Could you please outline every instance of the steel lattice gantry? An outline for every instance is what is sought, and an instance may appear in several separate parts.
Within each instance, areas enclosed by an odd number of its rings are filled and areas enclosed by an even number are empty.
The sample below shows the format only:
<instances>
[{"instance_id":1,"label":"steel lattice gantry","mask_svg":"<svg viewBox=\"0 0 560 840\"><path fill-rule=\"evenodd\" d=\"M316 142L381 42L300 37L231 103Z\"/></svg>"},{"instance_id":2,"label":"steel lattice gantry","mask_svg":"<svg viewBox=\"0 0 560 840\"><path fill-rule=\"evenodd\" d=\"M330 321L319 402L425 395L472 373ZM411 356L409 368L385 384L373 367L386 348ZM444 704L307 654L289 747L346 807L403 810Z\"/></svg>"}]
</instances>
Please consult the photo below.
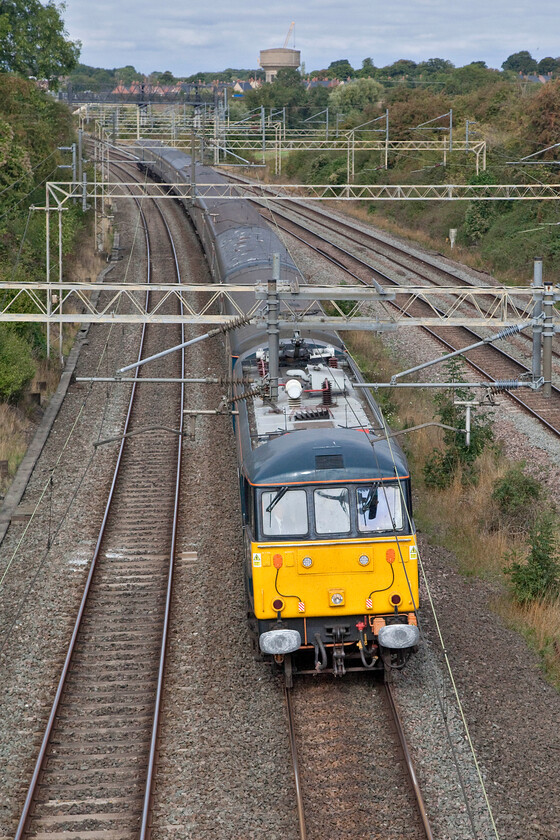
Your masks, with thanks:
<instances>
[{"instance_id":1,"label":"steel lattice gantry","mask_svg":"<svg viewBox=\"0 0 560 840\"><path fill-rule=\"evenodd\" d=\"M490 185L483 184L367 185L348 184L340 185L315 185L301 184L267 185L231 183L217 184L196 183L194 187L194 195L200 198L234 199L247 198L300 201L318 200L417 201L445 201L556 200L560 199L560 184L543 184L539 183ZM110 198L173 198L177 195L193 199L193 190L188 183L170 183L156 184L133 182L108 182L84 185L70 182L48 182L47 190L54 203L50 205L50 210L56 210L70 199L103 200ZM161 189L174 194L169 196L162 195Z\"/></svg>"},{"instance_id":2,"label":"steel lattice gantry","mask_svg":"<svg viewBox=\"0 0 560 840\"><path fill-rule=\"evenodd\" d=\"M313 286L301 284L298 289L277 287L281 305L279 327L284 328L388 331L403 326L464 326L498 328L508 325L527 325L532 321L537 291L533 286L512 288L472 287L467 289L410 287L393 288L353 286ZM251 317L256 323L266 324L266 286L256 286L254 298L248 296L247 285L207 284L209 285L63 282L26 283L9 281L2 284L3 291L8 292L0 306L0 322L35 322L55 324L72 323L190 323L206 326L232 323L239 316ZM175 298L183 304L184 315L165 314L165 303ZM410 315L413 305L419 301L428 306L430 314L421 317ZM148 310L145 304L146 291L160 292L162 298ZM560 301L560 291L550 286L540 290L541 296ZM218 310L227 301L233 306L234 316L221 315ZM560 313L554 308L551 327L560 333ZM332 304L332 315L318 314L320 305L326 301ZM354 301L349 313L343 310L336 301ZM92 294L96 291L103 292L102 303L94 303L100 296ZM392 301L398 303L400 311L386 304ZM202 297L206 297L205 303L195 303Z\"/></svg>"}]
</instances>

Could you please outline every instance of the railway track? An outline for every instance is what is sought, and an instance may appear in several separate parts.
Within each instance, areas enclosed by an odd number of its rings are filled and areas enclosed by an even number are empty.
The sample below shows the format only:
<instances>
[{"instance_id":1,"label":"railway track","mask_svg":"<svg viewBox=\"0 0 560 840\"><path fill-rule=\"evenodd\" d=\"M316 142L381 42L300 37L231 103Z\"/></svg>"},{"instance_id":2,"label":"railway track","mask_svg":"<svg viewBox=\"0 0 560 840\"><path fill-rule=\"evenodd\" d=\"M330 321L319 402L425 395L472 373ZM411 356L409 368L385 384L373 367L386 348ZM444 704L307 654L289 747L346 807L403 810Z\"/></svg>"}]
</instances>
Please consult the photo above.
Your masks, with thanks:
<instances>
[{"instance_id":1,"label":"railway track","mask_svg":"<svg viewBox=\"0 0 560 840\"><path fill-rule=\"evenodd\" d=\"M323 236L291 218L281 211L283 222L277 222L275 209L274 217L269 213L264 214L278 227L304 244L348 274L353 280L365 285L370 285L372 276L380 283L400 288L401 283L345 249L329 241ZM531 377L531 368L495 345L486 345L465 355L466 363L491 385L498 381L513 381ZM509 390L505 392L509 398L556 436L560 436L560 389L553 385L551 397L545 398L541 392L525 389L517 394ZM450 327L432 328L422 327L425 331L451 352L455 351L481 340L484 336L468 327ZM404 301L388 304L402 312L406 309L407 315L419 318L424 315L433 316L433 311L424 303L416 301L410 306L406 300L407 290L403 290ZM525 345L525 354L530 356L532 344L530 338L520 333L516 338ZM451 278L454 284L471 285L465 280L451 273L445 277L448 282ZM560 353L554 348L553 358L560 363ZM425 274L422 279L431 282ZM465 310L465 320L469 311Z\"/></svg>"},{"instance_id":2,"label":"railway track","mask_svg":"<svg viewBox=\"0 0 560 840\"><path fill-rule=\"evenodd\" d=\"M16 834L16 840L26 837L130 838L147 836L164 670L178 516L184 386L174 388L173 396L167 386L140 387L142 368L132 389L114 474L86 585ZM161 349L162 342L182 341L182 329L143 326L138 359ZM150 369L154 375L184 377L184 360L178 354L156 362ZM153 424L156 416L159 425L178 433L137 434ZM148 227L143 214L149 283L152 272ZM159 214L159 236L166 235L175 254L169 230ZM176 256L173 264L176 282L181 280ZM150 305L157 303L152 293Z\"/></svg>"},{"instance_id":3,"label":"railway track","mask_svg":"<svg viewBox=\"0 0 560 840\"><path fill-rule=\"evenodd\" d=\"M297 239L360 283L370 286L372 277L380 283L400 288L401 283L374 266L291 217L283 206L270 211L272 197L261 212L274 226ZM495 382L510 382L531 378L531 368L509 353L492 344L488 344L465 357L467 364L488 382L490 388ZM547 430L556 436L560 436L560 389L553 385L551 397L543 397L541 393L524 388L517 393L513 393L513 389L500 388L512 402L541 423ZM430 328L421 328L452 353L481 340L483 335L466 327L452 327ZM435 281L431 275L433 271L448 285L473 286L474 284L456 274L430 265L430 275L419 271L417 266L425 265L420 258L406 253L406 257L415 262L415 282L419 276L426 285L433 285ZM340 228L344 230L347 238L364 249L373 250L377 243L387 244L372 234L363 233L360 240L355 235L355 228L337 219L336 223L326 224L326 228L340 235ZM407 291L403 290L404 303L396 301L388 304L409 316L421 317L425 315L433 317L435 307L431 308L419 300L410 305L406 301ZM305 206L301 207L295 202L289 211L308 219L319 220L318 224L324 226L328 214ZM531 338L520 332L515 339L525 345L524 355L529 358L532 350ZM389 252L401 255L397 265L403 266L402 256L405 252L395 246L388 246ZM469 305L464 302L462 310L468 320ZM228 174L231 180L243 182L248 180ZM557 349L553 349L553 357L560 362L560 354ZM255 199L256 203L262 208L262 199Z\"/></svg>"},{"instance_id":4,"label":"railway track","mask_svg":"<svg viewBox=\"0 0 560 840\"><path fill-rule=\"evenodd\" d=\"M433 840L432 830L406 742L391 683L378 684L372 691L371 684L362 680L362 684L327 685L328 697L325 687L312 681L297 684L296 688L284 688L300 840L328 837L397 837L405 835L416 840ZM376 732L372 733L368 720L374 719ZM356 717L358 707L364 713Z\"/></svg>"}]
</instances>

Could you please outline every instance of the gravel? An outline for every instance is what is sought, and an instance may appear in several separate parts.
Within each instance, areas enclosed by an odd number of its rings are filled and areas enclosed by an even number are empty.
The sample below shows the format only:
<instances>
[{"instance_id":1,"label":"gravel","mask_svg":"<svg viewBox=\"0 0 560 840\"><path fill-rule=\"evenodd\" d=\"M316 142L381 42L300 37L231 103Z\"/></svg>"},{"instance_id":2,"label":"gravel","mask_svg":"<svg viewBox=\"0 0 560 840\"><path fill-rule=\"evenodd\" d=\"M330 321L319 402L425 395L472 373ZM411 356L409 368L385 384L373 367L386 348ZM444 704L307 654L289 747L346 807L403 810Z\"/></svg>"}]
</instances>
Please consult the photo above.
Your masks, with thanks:
<instances>
[{"instance_id":1,"label":"gravel","mask_svg":"<svg viewBox=\"0 0 560 840\"><path fill-rule=\"evenodd\" d=\"M247 631L242 576L243 551L234 444L230 423L225 417L198 417L194 440L186 440L180 530L154 806L153 836L220 840L233 837L296 840L297 830L282 683L253 657ZM55 467L52 497L49 489L0 589L2 704L0 716L0 836L11 836L26 788L91 554L104 503L100 487L106 487L114 459L113 447L99 447L90 461L92 439L119 431L127 389L73 384L23 499L35 504ZM491 606L499 591L489 583L460 576L456 559L450 553L428 545L420 534L420 549L445 644L500 837L512 840L529 836L552 840L560 839L560 800L559 695L542 677L538 660L519 635L506 628ZM437 840L495 837L449 680L433 617L424 607L422 650L395 679L397 696ZM560 467L558 443L502 398L496 428L508 452L547 467L546 483L557 489ZM339 717L333 704L341 698L347 703L342 731L348 733L348 752L362 726L372 739L385 735L363 681L345 684L317 683L311 689L325 706L321 726ZM197 377L222 370L224 355L218 340L194 345L188 355L189 371ZM433 342L409 331L387 340L392 348L412 364L434 355ZM112 372L126 355L132 330L114 327L100 373ZM314 766L315 784L329 790L330 803L342 786L327 749ZM95 328L80 358L78 375L91 373L97 366L107 331ZM336 280L337 270L323 266L297 246L291 248L300 266L319 283ZM187 408L215 408L221 395L218 387L188 386ZM0 549L0 577L5 571L23 532L20 525L11 527ZM366 767L365 795L388 778L382 751L378 769ZM133 230L128 206L123 201L116 216L123 246ZM378 836L356 830L356 817L347 814L332 836ZM392 826L378 827L383 837L406 834L407 822L399 812ZM57 466L60 449L87 396L87 410L78 418L72 441ZM305 717L306 701L298 707L301 726L310 726L306 743L313 744L313 720ZM317 727L317 758L328 743ZM196 247L191 233L181 245L179 251ZM46 545L65 513L49 554ZM176 229L186 224L178 210L173 224ZM345 777L362 769L347 763ZM200 261L199 279L207 281L205 265Z\"/></svg>"}]
</instances>

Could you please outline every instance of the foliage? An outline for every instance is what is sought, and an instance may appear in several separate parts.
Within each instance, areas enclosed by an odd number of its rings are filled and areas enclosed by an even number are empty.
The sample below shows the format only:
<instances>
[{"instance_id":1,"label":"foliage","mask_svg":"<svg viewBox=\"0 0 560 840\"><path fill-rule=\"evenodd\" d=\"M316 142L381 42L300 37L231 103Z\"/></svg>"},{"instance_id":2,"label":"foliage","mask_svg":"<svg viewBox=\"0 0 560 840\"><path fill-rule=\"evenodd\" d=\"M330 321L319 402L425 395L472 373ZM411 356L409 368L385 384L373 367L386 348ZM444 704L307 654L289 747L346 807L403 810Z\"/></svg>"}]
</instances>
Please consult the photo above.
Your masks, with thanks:
<instances>
[{"instance_id":1,"label":"foliage","mask_svg":"<svg viewBox=\"0 0 560 840\"><path fill-rule=\"evenodd\" d=\"M424 468L424 479L427 486L442 489L450 486L459 467L463 467L463 481L476 483L477 478L474 465L477 458L488 445L493 442L492 415L487 411L476 408L471 411L471 427L470 446L466 446L466 436L462 430L466 428L466 406L456 405L456 401L472 400L472 396L467 389L455 388L442 391L435 396L436 415L441 423L452 428L443 430L444 450L436 449L426 461ZM456 356L445 363L447 381L458 382L462 379L463 365Z\"/></svg>"},{"instance_id":2,"label":"foliage","mask_svg":"<svg viewBox=\"0 0 560 840\"><path fill-rule=\"evenodd\" d=\"M469 203L465 213L464 223L462 236L466 240L467 244L475 244L487 233L497 212L496 202L488 201L474 201ZM485 171L471 179L468 183L481 185L496 183L491 172Z\"/></svg>"},{"instance_id":3,"label":"foliage","mask_svg":"<svg viewBox=\"0 0 560 840\"><path fill-rule=\"evenodd\" d=\"M342 79L353 78L355 75L355 71L347 59L332 61L326 70L330 73L330 78L337 79L335 78Z\"/></svg>"},{"instance_id":4,"label":"foliage","mask_svg":"<svg viewBox=\"0 0 560 840\"><path fill-rule=\"evenodd\" d=\"M446 73L454 68L454 65L448 60L437 58L431 58L426 61L418 64L416 70L420 75L433 76L442 73Z\"/></svg>"},{"instance_id":5,"label":"foliage","mask_svg":"<svg viewBox=\"0 0 560 840\"><path fill-rule=\"evenodd\" d=\"M532 517L535 503L541 499L543 494L542 487L539 481L532 476L525 473L525 462L517 462L508 469L502 478L495 482L492 494L492 498L498 505L501 514L508 518L517 520L524 526Z\"/></svg>"},{"instance_id":6,"label":"foliage","mask_svg":"<svg viewBox=\"0 0 560 840\"><path fill-rule=\"evenodd\" d=\"M155 72L151 75L157 79L158 83L165 85L170 85L175 82L175 78L170 70L166 70L163 73Z\"/></svg>"},{"instance_id":7,"label":"foliage","mask_svg":"<svg viewBox=\"0 0 560 840\"><path fill-rule=\"evenodd\" d=\"M259 79L264 81L265 77L265 72L261 69L244 69L226 68L226 70L219 72L198 72L187 77L183 80L189 83L203 83L210 84L215 81L226 83L233 83L237 81L247 81L251 79Z\"/></svg>"},{"instance_id":8,"label":"foliage","mask_svg":"<svg viewBox=\"0 0 560 840\"><path fill-rule=\"evenodd\" d=\"M391 79L400 77L404 78L409 77L415 77L418 72L418 65L413 61L405 59L399 59L391 65L386 66L380 70L379 76L382 77Z\"/></svg>"},{"instance_id":9,"label":"foliage","mask_svg":"<svg viewBox=\"0 0 560 840\"><path fill-rule=\"evenodd\" d=\"M550 82L543 86L529 104L527 111L528 121L526 133L527 141L531 143L531 147L537 149L543 149L558 143L560 130L560 80ZM557 160L560 156L559 148L554 148L544 154L542 159L553 159Z\"/></svg>"},{"instance_id":10,"label":"foliage","mask_svg":"<svg viewBox=\"0 0 560 840\"><path fill-rule=\"evenodd\" d=\"M54 151L53 147L64 144L73 136L72 118L67 107L58 102L41 90L32 82L11 74L0 73L0 117L10 123L14 133L14 140L28 151L32 167L36 169L38 163L48 154ZM35 174L44 177L44 171ZM49 171L53 168L51 160Z\"/></svg>"},{"instance_id":11,"label":"foliage","mask_svg":"<svg viewBox=\"0 0 560 840\"><path fill-rule=\"evenodd\" d=\"M245 101L248 111L262 106L277 109L286 108L288 125L292 126L299 123L300 119L310 114L300 112L307 104L307 96L303 80L298 71L292 68L281 68L272 83L264 84L259 88L248 92L245 96Z\"/></svg>"},{"instance_id":12,"label":"foliage","mask_svg":"<svg viewBox=\"0 0 560 840\"><path fill-rule=\"evenodd\" d=\"M360 71L358 71L357 76L361 78L375 78L377 73L377 68L374 66L372 57L366 57L362 62L362 67Z\"/></svg>"},{"instance_id":13,"label":"foliage","mask_svg":"<svg viewBox=\"0 0 560 840\"><path fill-rule=\"evenodd\" d=\"M44 187L42 183L49 176L58 180L70 177L69 170L57 170L57 163L69 163L69 153L59 153L57 146L70 144L74 139L70 111L31 82L12 74L0 74L0 225L0 304L4 305L15 297L11 307L14 312L22 311L26 305L15 291L2 290L1 282L5 280L43 281L45 277L45 214L29 210L31 205L44 206ZM44 331L39 323L20 323L1 333L2 347L0 365L0 399L16 400L27 383L29 369L33 364L32 355L43 356L45 349ZM63 252L68 253L83 222L81 205L72 203L62 215L62 238ZM56 254L58 225L51 225L51 247ZM37 294L44 299L43 291Z\"/></svg>"},{"instance_id":14,"label":"foliage","mask_svg":"<svg viewBox=\"0 0 560 840\"><path fill-rule=\"evenodd\" d=\"M124 80L124 76L116 76L117 71L94 67L80 63L78 63L68 75L67 82L76 88L93 91L98 91L107 86L114 86L116 78ZM136 74L135 68L131 68L134 72ZM121 68L124 70L128 68Z\"/></svg>"},{"instance_id":15,"label":"foliage","mask_svg":"<svg viewBox=\"0 0 560 840\"><path fill-rule=\"evenodd\" d=\"M529 551L524 561L520 561L515 552L509 552L505 558L507 564L504 568L504 572L510 579L511 591L516 600L522 604L537 600L555 598L560 592L560 562L557 555L557 539L554 520L551 515L544 515L536 522L530 533Z\"/></svg>"},{"instance_id":16,"label":"foliage","mask_svg":"<svg viewBox=\"0 0 560 840\"><path fill-rule=\"evenodd\" d=\"M333 89L329 96L329 107L337 111L342 112L347 114L354 111L360 113L370 106L375 107L382 98L383 94L383 88L378 82L371 78L359 78Z\"/></svg>"},{"instance_id":17,"label":"foliage","mask_svg":"<svg viewBox=\"0 0 560 840\"><path fill-rule=\"evenodd\" d=\"M538 64L537 71L540 74L556 74L560 73L560 59L548 56L540 60Z\"/></svg>"},{"instance_id":18,"label":"foliage","mask_svg":"<svg viewBox=\"0 0 560 840\"><path fill-rule=\"evenodd\" d=\"M34 186L56 171L56 164L63 159L55 147L72 139L71 116L68 109L37 88L35 84L13 74L0 74L0 231L6 233L7 215L22 211L27 212L27 207L32 201L31 192ZM0 239L0 255L10 243ZM39 205L44 197L37 195L36 201Z\"/></svg>"},{"instance_id":19,"label":"foliage","mask_svg":"<svg viewBox=\"0 0 560 840\"><path fill-rule=\"evenodd\" d=\"M6 402L16 402L33 377L35 370L29 346L25 340L20 337L7 324L0 324L0 399Z\"/></svg>"},{"instance_id":20,"label":"foliage","mask_svg":"<svg viewBox=\"0 0 560 840\"><path fill-rule=\"evenodd\" d=\"M470 64L459 68L455 68L446 74L443 83L442 90L449 95L461 95L477 91L487 85L494 86L502 82L502 75L496 70L487 68L483 62L473 62Z\"/></svg>"},{"instance_id":21,"label":"foliage","mask_svg":"<svg viewBox=\"0 0 560 840\"><path fill-rule=\"evenodd\" d=\"M528 74L537 72L537 63L531 56L530 52L523 50L509 56L502 64L502 68L507 71L511 71L517 73Z\"/></svg>"},{"instance_id":22,"label":"foliage","mask_svg":"<svg viewBox=\"0 0 560 840\"><path fill-rule=\"evenodd\" d=\"M14 140L14 130L7 121L0 119L0 208L4 213L18 204L21 199L30 189L32 181L31 164L27 150Z\"/></svg>"},{"instance_id":23,"label":"foliage","mask_svg":"<svg viewBox=\"0 0 560 840\"><path fill-rule=\"evenodd\" d=\"M71 70L77 63L81 44L67 40L63 21L61 16L65 8L64 4L58 5L51 0L44 6L39 0L10 0L10 3L2 3L0 10L0 70L52 81Z\"/></svg>"},{"instance_id":24,"label":"foliage","mask_svg":"<svg viewBox=\"0 0 560 840\"><path fill-rule=\"evenodd\" d=\"M415 131L415 127L448 111L450 107L450 100L444 95L425 88L416 88L398 87L387 93L386 103L390 111L391 136L396 136L400 139L431 139L441 134L435 127L445 125L444 120L433 124L420 131Z\"/></svg>"}]
</instances>

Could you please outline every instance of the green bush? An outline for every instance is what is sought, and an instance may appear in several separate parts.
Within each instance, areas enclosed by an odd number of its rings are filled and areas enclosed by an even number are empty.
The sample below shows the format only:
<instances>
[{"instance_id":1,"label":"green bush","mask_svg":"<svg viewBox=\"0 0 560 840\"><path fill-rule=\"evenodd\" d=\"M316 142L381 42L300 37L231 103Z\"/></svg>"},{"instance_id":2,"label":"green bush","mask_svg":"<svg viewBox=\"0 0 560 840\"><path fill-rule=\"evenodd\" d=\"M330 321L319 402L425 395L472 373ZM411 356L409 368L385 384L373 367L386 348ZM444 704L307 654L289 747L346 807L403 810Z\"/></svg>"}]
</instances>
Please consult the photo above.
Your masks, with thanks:
<instances>
[{"instance_id":1,"label":"green bush","mask_svg":"<svg viewBox=\"0 0 560 840\"><path fill-rule=\"evenodd\" d=\"M560 563L556 554L557 544L554 521L551 515L545 515L536 521L530 533L529 552L524 562L520 562L516 551L506 554L505 559L509 564L504 568L504 572L510 579L511 590L514 597L520 604L526 604L535 600L557 597L560 592Z\"/></svg>"},{"instance_id":2,"label":"green bush","mask_svg":"<svg viewBox=\"0 0 560 840\"><path fill-rule=\"evenodd\" d=\"M497 503L501 514L507 517L517 517L526 522L535 502L542 498L542 487L538 480L524 473L525 462L518 462L509 468L502 478L495 482L492 497Z\"/></svg>"},{"instance_id":3,"label":"green bush","mask_svg":"<svg viewBox=\"0 0 560 840\"><path fill-rule=\"evenodd\" d=\"M443 391L434 397L436 415L441 423L452 428L444 431L443 435L445 450L436 449L426 461L424 468L424 479L427 486L442 489L450 486L459 467L462 466L462 479L465 484L473 484L477 482L476 460L486 447L494 441L491 413L478 407L471 413L471 427L470 444L467 448L465 434L461 431L466 425L466 406L456 405L455 400L471 400L473 396L468 389L457 388ZM451 382L460 382L464 377L462 364L459 357L454 357L444 364L447 374L446 379Z\"/></svg>"},{"instance_id":4,"label":"green bush","mask_svg":"<svg viewBox=\"0 0 560 840\"><path fill-rule=\"evenodd\" d=\"M5 324L0 324L0 400L13 403L17 401L33 377L35 368L28 343L19 336Z\"/></svg>"}]
</instances>

